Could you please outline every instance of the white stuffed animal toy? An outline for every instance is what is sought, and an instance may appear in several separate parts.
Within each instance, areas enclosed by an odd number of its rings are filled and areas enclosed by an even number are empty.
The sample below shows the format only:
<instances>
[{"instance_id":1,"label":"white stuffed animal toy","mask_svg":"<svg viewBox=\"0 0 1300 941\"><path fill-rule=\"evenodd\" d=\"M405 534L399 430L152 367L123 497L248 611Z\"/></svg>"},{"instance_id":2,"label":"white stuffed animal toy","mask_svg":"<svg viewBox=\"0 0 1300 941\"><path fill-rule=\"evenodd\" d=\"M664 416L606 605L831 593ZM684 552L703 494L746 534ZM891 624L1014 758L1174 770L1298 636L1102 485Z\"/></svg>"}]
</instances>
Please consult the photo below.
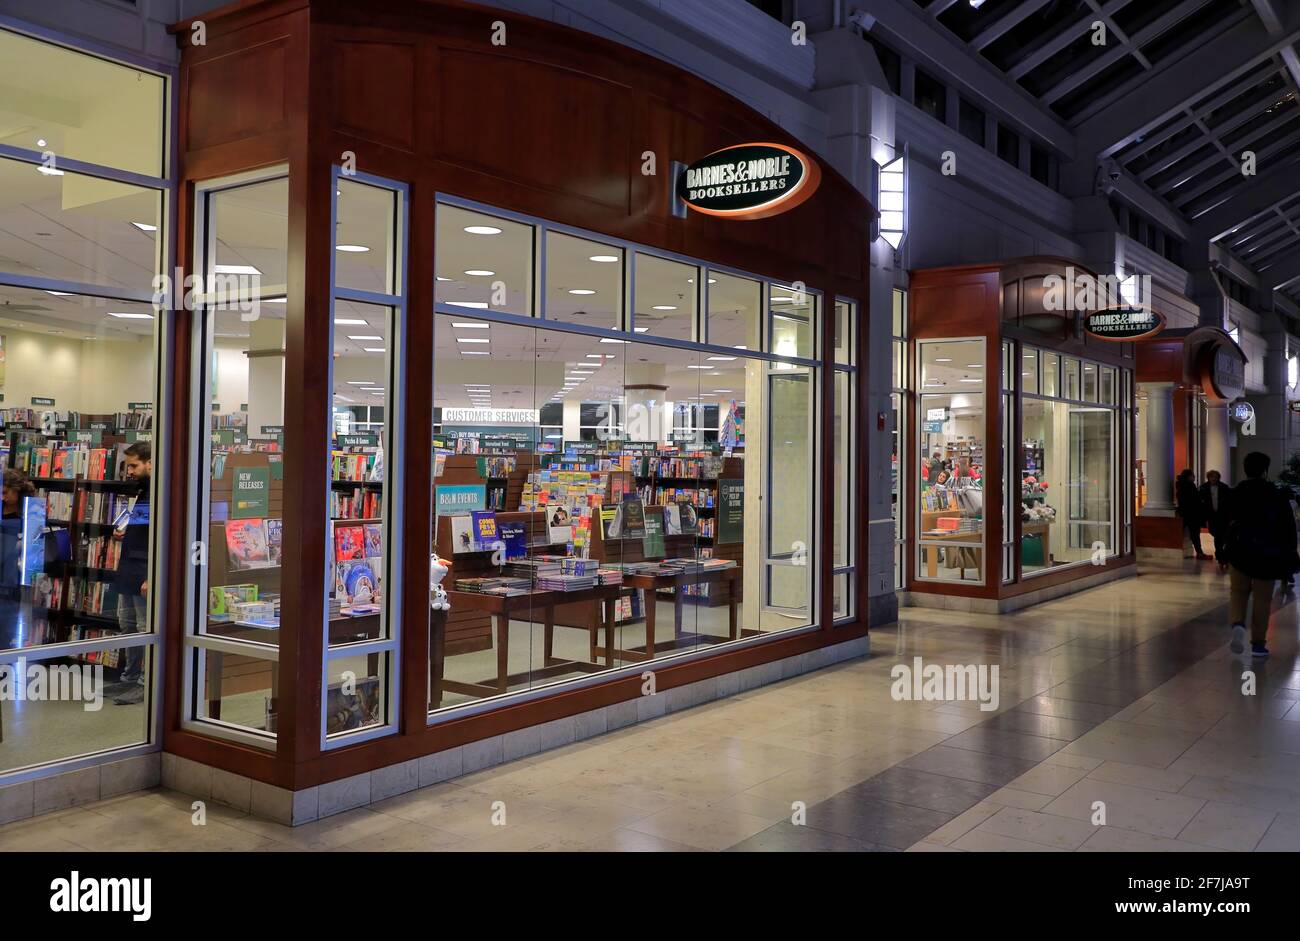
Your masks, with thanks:
<instances>
[{"instance_id":1,"label":"white stuffed animal toy","mask_svg":"<svg viewBox=\"0 0 1300 941\"><path fill-rule=\"evenodd\" d=\"M431 555L430 566L430 601L432 609L445 611L450 610L450 604L448 596L442 585L443 580L449 571L450 564L440 558L435 552Z\"/></svg>"}]
</instances>

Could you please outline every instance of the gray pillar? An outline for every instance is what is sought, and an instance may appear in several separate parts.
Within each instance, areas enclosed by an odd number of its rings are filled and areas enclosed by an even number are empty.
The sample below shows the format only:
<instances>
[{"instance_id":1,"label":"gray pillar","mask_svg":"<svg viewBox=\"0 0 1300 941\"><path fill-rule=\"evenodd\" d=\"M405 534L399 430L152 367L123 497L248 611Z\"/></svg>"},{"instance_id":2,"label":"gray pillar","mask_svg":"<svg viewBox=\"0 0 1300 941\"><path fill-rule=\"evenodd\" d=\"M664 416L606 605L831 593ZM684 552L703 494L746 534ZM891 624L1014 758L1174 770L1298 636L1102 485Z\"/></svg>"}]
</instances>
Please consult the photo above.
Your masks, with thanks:
<instances>
[{"instance_id":1,"label":"gray pillar","mask_svg":"<svg viewBox=\"0 0 1300 941\"><path fill-rule=\"evenodd\" d=\"M1174 383L1143 383L1143 390L1147 393L1146 404L1147 461L1146 472L1147 501L1140 514L1146 516L1173 516L1175 507L1173 489L1174 465L1173 458L1174 436L1172 395L1173 397Z\"/></svg>"},{"instance_id":2,"label":"gray pillar","mask_svg":"<svg viewBox=\"0 0 1300 941\"><path fill-rule=\"evenodd\" d=\"M1205 452L1205 472L1216 470L1220 472L1223 482L1229 485L1233 484L1233 474L1231 464L1228 408L1226 404L1208 405L1204 432Z\"/></svg>"}]
</instances>

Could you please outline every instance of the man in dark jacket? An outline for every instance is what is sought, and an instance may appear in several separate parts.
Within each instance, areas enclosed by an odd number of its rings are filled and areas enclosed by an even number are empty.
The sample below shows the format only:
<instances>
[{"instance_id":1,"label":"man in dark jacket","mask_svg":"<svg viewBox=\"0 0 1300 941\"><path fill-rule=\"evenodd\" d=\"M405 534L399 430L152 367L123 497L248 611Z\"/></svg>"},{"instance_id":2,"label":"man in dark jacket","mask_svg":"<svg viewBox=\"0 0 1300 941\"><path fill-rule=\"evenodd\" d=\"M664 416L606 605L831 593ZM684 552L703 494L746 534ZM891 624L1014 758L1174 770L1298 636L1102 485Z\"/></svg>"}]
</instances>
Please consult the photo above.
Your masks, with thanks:
<instances>
[{"instance_id":1,"label":"man in dark jacket","mask_svg":"<svg viewBox=\"0 0 1300 941\"><path fill-rule=\"evenodd\" d=\"M114 538L121 541L121 553L113 586L118 594L118 618L123 634L148 631L147 605L150 516L149 490L151 471L151 444L138 441L124 450L127 479L134 481L138 487L138 494L127 518L114 531ZM119 705L139 704L145 699L144 645L124 649L124 666L114 702Z\"/></svg>"},{"instance_id":2,"label":"man in dark jacket","mask_svg":"<svg viewBox=\"0 0 1300 941\"><path fill-rule=\"evenodd\" d=\"M1200 533L1203 523L1202 515L1201 496L1196 484L1194 474L1190 469L1185 469L1176 479L1175 494L1177 512L1182 521L1184 530L1194 549L1197 560L1206 560L1212 557L1204 553L1200 540Z\"/></svg>"},{"instance_id":3,"label":"man in dark jacket","mask_svg":"<svg viewBox=\"0 0 1300 941\"><path fill-rule=\"evenodd\" d=\"M1230 514L1230 489L1222 483L1219 471L1211 469L1206 476L1206 482L1200 486L1200 496L1202 513L1214 541L1215 556L1221 567L1226 567L1227 563L1223 556L1223 543Z\"/></svg>"},{"instance_id":4,"label":"man in dark jacket","mask_svg":"<svg viewBox=\"0 0 1300 941\"><path fill-rule=\"evenodd\" d=\"M1253 603L1250 620L1252 657L1263 659L1268 656L1266 641L1272 594L1277 580L1300 570L1295 519L1285 495L1265 475L1271 462L1267 454L1252 452L1245 457L1243 464L1247 479L1238 484L1231 493L1229 524L1224 549L1230 568L1230 614L1232 625L1231 651L1238 654L1244 652L1245 626L1248 601Z\"/></svg>"}]
</instances>

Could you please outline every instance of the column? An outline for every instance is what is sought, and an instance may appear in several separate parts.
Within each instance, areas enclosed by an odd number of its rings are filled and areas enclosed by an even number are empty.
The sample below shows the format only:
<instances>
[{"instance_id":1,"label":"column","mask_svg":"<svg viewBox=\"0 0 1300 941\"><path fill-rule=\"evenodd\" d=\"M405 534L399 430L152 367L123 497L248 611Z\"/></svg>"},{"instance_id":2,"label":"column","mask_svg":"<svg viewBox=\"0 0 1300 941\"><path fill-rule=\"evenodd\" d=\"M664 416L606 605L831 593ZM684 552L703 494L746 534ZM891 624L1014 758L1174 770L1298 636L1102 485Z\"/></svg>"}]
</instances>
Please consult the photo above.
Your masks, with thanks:
<instances>
[{"instance_id":1,"label":"column","mask_svg":"<svg viewBox=\"0 0 1300 941\"><path fill-rule=\"evenodd\" d=\"M1142 383L1142 388L1146 393L1146 445L1147 457L1146 474L1147 502L1140 513L1144 516L1173 516L1175 507L1173 491L1174 467L1173 456L1174 444L1173 383Z\"/></svg>"},{"instance_id":2,"label":"column","mask_svg":"<svg viewBox=\"0 0 1300 941\"><path fill-rule=\"evenodd\" d=\"M248 358L248 429L250 436L258 434L263 425L283 425L285 319L261 318L250 323ZM225 411L236 411L240 403L222 404Z\"/></svg>"},{"instance_id":3,"label":"column","mask_svg":"<svg viewBox=\"0 0 1300 941\"><path fill-rule=\"evenodd\" d=\"M1205 471L1218 470L1224 483L1231 486L1233 481L1230 450L1228 405L1224 404L1208 404L1204 433L1205 461Z\"/></svg>"}]
</instances>

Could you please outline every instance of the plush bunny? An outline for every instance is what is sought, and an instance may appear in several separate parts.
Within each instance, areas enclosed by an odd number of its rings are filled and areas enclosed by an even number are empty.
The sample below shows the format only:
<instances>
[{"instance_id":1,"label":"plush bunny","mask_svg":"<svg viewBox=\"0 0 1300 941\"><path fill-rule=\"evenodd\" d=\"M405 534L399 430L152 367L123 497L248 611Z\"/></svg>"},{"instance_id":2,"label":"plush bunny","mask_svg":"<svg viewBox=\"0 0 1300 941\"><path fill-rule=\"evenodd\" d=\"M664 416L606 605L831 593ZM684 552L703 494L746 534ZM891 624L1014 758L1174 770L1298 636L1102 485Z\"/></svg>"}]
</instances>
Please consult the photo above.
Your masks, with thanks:
<instances>
[{"instance_id":1,"label":"plush bunny","mask_svg":"<svg viewBox=\"0 0 1300 941\"><path fill-rule=\"evenodd\" d=\"M449 599L441 583L449 571L450 563L440 559L435 552L431 555L430 566L430 600L432 609L445 611L450 609Z\"/></svg>"}]
</instances>

